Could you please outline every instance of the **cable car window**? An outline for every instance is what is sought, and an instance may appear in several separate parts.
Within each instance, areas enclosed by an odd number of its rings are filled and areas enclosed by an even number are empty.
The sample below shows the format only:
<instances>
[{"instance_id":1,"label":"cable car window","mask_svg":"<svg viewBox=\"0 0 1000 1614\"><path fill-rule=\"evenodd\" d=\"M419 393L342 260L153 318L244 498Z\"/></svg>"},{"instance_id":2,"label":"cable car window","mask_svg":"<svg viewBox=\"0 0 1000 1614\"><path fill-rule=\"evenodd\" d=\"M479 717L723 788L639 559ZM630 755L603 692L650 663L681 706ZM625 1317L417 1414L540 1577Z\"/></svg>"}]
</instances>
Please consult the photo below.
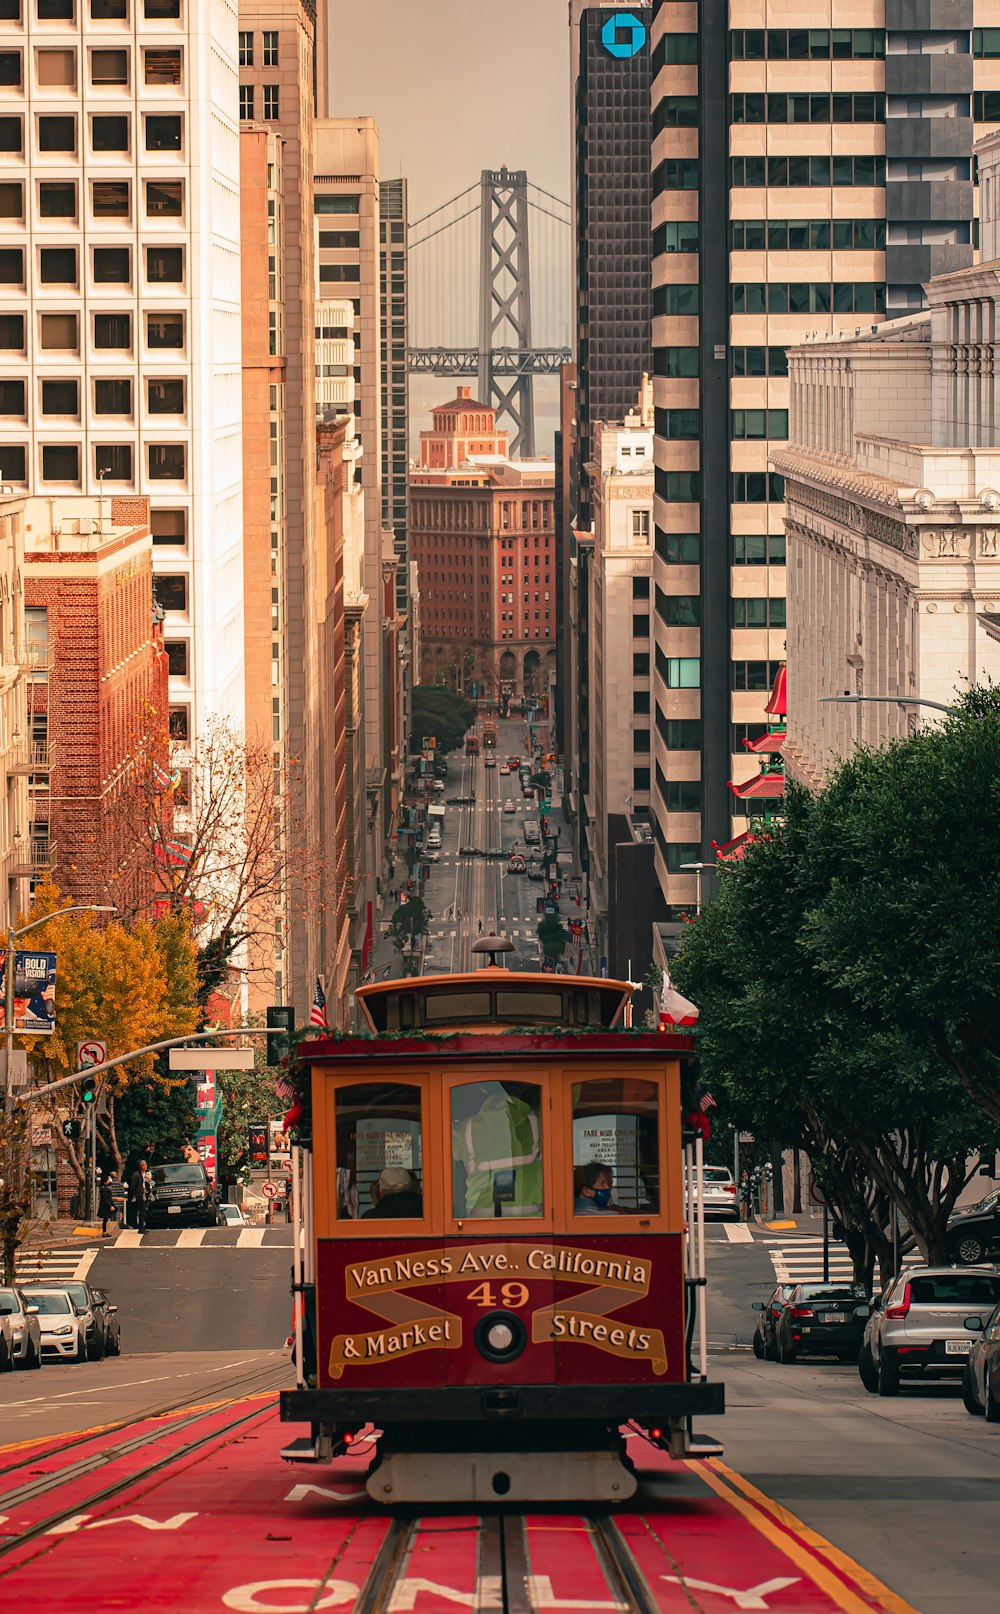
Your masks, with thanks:
<instances>
[{"instance_id":1,"label":"cable car window","mask_svg":"<svg viewBox=\"0 0 1000 1614\"><path fill-rule=\"evenodd\" d=\"M438 995L427 994L424 1009L424 1017L427 1024L437 1021L458 1023L475 1020L487 1020L491 1018L491 994L486 991L455 992L449 991Z\"/></svg>"},{"instance_id":2,"label":"cable car window","mask_svg":"<svg viewBox=\"0 0 1000 1614\"><path fill-rule=\"evenodd\" d=\"M336 1094L336 1213L338 1220L422 1218L422 1091L416 1086L378 1083L343 1087Z\"/></svg>"},{"instance_id":3,"label":"cable car window","mask_svg":"<svg viewBox=\"0 0 1000 1614\"><path fill-rule=\"evenodd\" d=\"M496 994L496 1007L498 1019L523 1019L525 1023L533 1023L540 1020L545 1020L560 1023L563 1017L563 1001L561 993L548 993L498 990Z\"/></svg>"},{"instance_id":4,"label":"cable car window","mask_svg":"<svg viewBox=\"0 0 1000 1614\"><path fill-rule=\"evenodd\" d=\"M597 1079L573 1086L573 1184L574 1215L657 1214L660 1206L660 1177L658 1116L659 1092L654 1083L629 1077Z\"/></svg>"},{"instance_id":5,"label":"cable car window","mask_svg":"<svg viewBox=\"0 0 1000 1614\"><path fill-rule=\"evenodd\" d=\"M455 1218L541 1217L543 1195L541 1108L541 1089L537 1085L513 1081L465 1083L452 1089L451 1100L453 1199Z\"/></svg>"}]
</instances>

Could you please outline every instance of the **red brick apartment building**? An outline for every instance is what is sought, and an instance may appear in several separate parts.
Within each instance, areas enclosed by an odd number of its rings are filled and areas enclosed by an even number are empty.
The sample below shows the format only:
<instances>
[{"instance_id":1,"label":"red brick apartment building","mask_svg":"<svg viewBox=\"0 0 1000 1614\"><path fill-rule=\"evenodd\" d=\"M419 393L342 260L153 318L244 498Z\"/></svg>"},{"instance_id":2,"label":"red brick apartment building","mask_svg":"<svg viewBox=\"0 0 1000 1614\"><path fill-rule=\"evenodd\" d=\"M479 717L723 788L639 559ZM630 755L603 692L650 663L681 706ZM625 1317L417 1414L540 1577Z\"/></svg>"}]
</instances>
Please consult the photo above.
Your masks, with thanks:
<instances>
[{"instance_id":1,"label":"red brick apartment building","mask_svg":"<svg viewBox=\"0 0 1000 1614\"><path fill-rule=\"evenodd\" d=\"M556 548L554 524L554 465L547 461L518 462L508 459L508 433L497 430L495 409L472 398L470 387L460 387L456 398L433 411L433 428L420 434L420 464L411 474L411 541L421 596L420 683L446 683L468 694L475 683L479 696L496 696L504 687L514 696L545 691L554 665L556 613Z\"/></svg>"},{"instance_id":2,"label":"red brick apartment building","mask_svg":"<svg viewBox=\"0 0 1000 1614\"><path fill-rule=\"evenodd\" d=\"M159 755L166 762L167 662L160 623L155 622L149 500L143 497L66 499L27 499L25 506L25 618L30 673L27 695L30 754L30 872L36 876L49 867L63 892L80 901L115 902L123 913L150 910L153 881L148 852L141 852L114 802ZM155 734L154 756L150 756L150 736Z\"/></svg>"}]
</instances>

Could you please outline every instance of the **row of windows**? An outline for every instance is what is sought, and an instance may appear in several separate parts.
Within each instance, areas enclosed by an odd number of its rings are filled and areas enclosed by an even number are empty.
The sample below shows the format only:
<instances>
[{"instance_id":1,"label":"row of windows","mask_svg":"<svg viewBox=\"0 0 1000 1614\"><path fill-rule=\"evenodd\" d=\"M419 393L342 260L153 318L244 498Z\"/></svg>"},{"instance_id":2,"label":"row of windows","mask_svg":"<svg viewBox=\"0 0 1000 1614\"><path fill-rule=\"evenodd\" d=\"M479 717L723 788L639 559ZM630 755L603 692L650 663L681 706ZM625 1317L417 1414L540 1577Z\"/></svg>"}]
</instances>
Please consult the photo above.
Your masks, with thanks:
<instances>
[{"instance_id":1,"label":"row of windows","mask_svg":"<svg viewBox=\"0 0 1000 1614\"><path fill-rule=\"evenodd\" d=\"M853 124L884 123L886 114L885 95L871 92L803 93L786 93L740 92L732 95L730 116L732 124Z\"/></svg>"},{"instance_id":2,"label":"row of windows","mask_svg":"<svg viewBox=\"0 0 1000 1614\"><path fill-rule=\"evenodd\" d=\"M1000 57L1000 28L979 28L973 30L973 55L978 58L995 58Z\"/></svg>"},{"instance_id":3,"label":"row of windows","mask_svg":"<svg viewBox=\"0 0 1000 1614\"><path fill-rule=\"evenodd\" d=\"M76 179L37 181L38 217L77 220L79 212L78 186ZM131 182L127 180L92 180L90 184L91 212L95 219L115 218L127 220L131 214ZM182 217L184 208L184 180L145 181L145 213L148 218ZM23 221L25 206L23 181L0 181L0 219Z\"/></svg>"},{"instance_id":4,"label":"row of windows","mask_svg":"<svg viewBox=\"0 0 1000 1614\"><path fill-rule=\"evenodd\" d=\"M730 479L730 501L734 503L784 503L784 478L777 473L749 471L732 473ZM701 498L701 475L700 471L684 470L668 471L656 466L655 475L655 487L657 494L667 502L699 502Z\"/></svg>"},{"instance_id":5,"label":"row of windows","mask_svg":"<svg viewBox=\"0 0 1000 1614\"><path fill-rule=\"evenodd\" d=\"M731 437L735 440L765 439L788 440L788 410L783 408L769 409L735 409L731 411ZM666 440L694 440L700 436L700 410L696 408L682 408L666 409L658 408L655 412L655 429L658 436Z\"/></svg>"},{"instance_id":6,"label":"row of windows","mask_svg":"<svg viewBox=\"0 0 1000 1614\"><path fill-rule=\"evenodd\" d=\"M264 120L274 120L280 117L280 101L279 86L275 84L266 84L261 87L262 91L261 116ZM255 85L241 84L239 88L239 114L241 121L254 120L256 114Z\"/></svg>"},{"instance_id":7,"label":"row of windows","mask_svg":"<svg viewBox=\"0 0 1000 1614\"><path fill-rule=\"evenodd\" d=\"M834 186L882 188L885 183L885 158L880 156L748 156L731 158L731 183L733 187L825 187Z\"/></svg>"},{"instance_id":8,"label":"row of windows","mask_svg":"<svg viewBox=\"0 0 1000 1614\"><path fill-rule=\"evenodd\" d=\"M731 349L733 377L763 376L782 377L787 375L787 350L782 346L758 347L738 346ZM695 346L658 348L654 350L654 374L674 379L695 378L699 375L699 351Z\"/></svg>"},{"instance_id":9,"label":"row of windows","mask_svg":"<svg viewBox=\"0 0 1000 1614\"><path fill-rule=\"evenodd\" d=\"M731 224L733 250L885 250L885 220L849 219L734 219Z\"/></svg>"},{"instance_id":10,"label":"row of windows","mask_svg":"<svg viewBox=\"0 0 1000 1614\"><path fill-rule=\"evenodd\" d=\"M696 315L699 311L699 287L697 283L671 283L653 288L653 314L670 316Z\"/></svg>"},{"instance_id":11,"label":"row of windows","mask_svg":"<svg viewBox=\"0 0 1000 1614\"><path fill-rule=\"evenodd\" d=\"M279 38L277 30L263 30L262 35L262 65L266 67L274 67L278 66ZM253 66L255 62L255 37L253 31L240 30L238 38L239 65L243 67Z\"/></svg>"},{"instance_id":12,"label":"row of windows","mask_svg":"<svg viewBox=\"0 0 1000 1614\"><path fill-rule=\"evenodd\" d=\"M758 598L739 598L732 599L731 619L733 628L784 628L786 624L786 600L782 597ZM701 595L668 595L658 586L656 592L657 613L665 625L672 627L698 627L701 619Z\"/></svg>"},{"instance_id":13,"label":"row of windows","mask_svg":"<svg viewBox=\"0 0 1000 1614\"><path fill-rule=\"evenodd\" d=\"M78 81L78 53L75 47L35 47L35 80L40 88L76 90ZM102 47L88 47L90 85L95 88L128 87L131 81L131 51L126 48ZM142 49L143 81L147 86L182 85L182 55L180 49L168 49L159 46ZM0 86L22 90L24 86L24 53L19 49L0 50Z\"/></svg>"},{"instance_id":14,"label":"row of windows","mask_svg":"<svg viewBox=\"0 0 1000 1614\"><path fill-rule=\"evenodd\" d=\"M38 345L43 351L78 352L80 347L80 316L75 312L54 312L38 314ZM91 314L94 349L130 351L132 347L132 315L128 313L105 313ZM183 349L185 338L185 317L181 311L145 314L145 338L148 349ZM26 343L25 315L2 313L0 317L0 349L23 351Z\"/></svg>"},{"instance_id":15,"label":"row of windows","mask_svg":"<svg viewBox=\"0 0 1000 1614\"><path fill-rule=\"evenodd\" d=\"M732 313L737 314L769 313L776 314L829 313L885 313L885 288L883 284L842 282L834 283L798 283L766 282L762 283L733 283L732 288Z\"/></svg>"},{"instance_id":16,"label":"row of windows","mask_svg":"<svg viewBox=\"0 0 1000 1614\"><path fill-rule=\"evenodd\" d=\"M360 207L360 196L356 194L332 194L317 191L314 195L313 210L316 215L358 215Z\"/></svg>"},{"instance_id":17,"label":"row of windows","mask_svg":"<svg viewBox=\"0 0 1000 1614\"><path fill-rule=\"evenodd\" d=\"M36 115L36 142L39 153L78 154L78 126L76 113ZM111 152L128 153L130 149L130 114L93 113L89 116L91 148L94 152ZM146 150L179 150L183 141L180 115L146 114L144 118L144 142ZM0 116L0 152L17 156L24 155L24 118L19 114Z\"/></svg>"},{"instance_id":18,"label":"row of windows","mask_svg":"<svg viewBox=\"0 0 1000 1614\"><path fill-rule=\"evenodd\" d=\"M80 484L81 448L75 443L42 444L40 455L40 475L43 482ZM94 477L119 482L131 482L133 478L133 446L129 444L108 444L94 447ZM186 476L186 446L182 444L154 444L147 447L148 476L150 480L183 481ZM4 483L23 484L27 482L27 445L4 443L0 445L0 478Z\"/></svg>"},{"instance_id":19,"label":"row of windows","mask_svg":"<svg viewBox=\"0 0 1000 1614\"><path fill-rule=\"evenodd\" d=\"M89 0L88 7L90 18L95 21L127 21L129 16L129 0ZM76 0L36 0L35 15L38 20L76 21ZM178 20L181 15L181 0L142 0L142 14L146 20ZM0 0L0 20L20 22L22 17L22 0Z\"/></svg>"},{"instance_id":20,"label":"row of windows","mask_svg":"<svg viewBox=\"0 0 1000 1614\"><path fill-rule=\"evenodd\" d=\"M817 29L736 29L730 31L730 55L732 60L817 60L882 59L885 54L885 35L882 29Z\"/></svg>"},{"instance_id":21,"label":"row of windows","mask_svg":"<svg viewBox=\"0 0 1000 1614\"><path fill-rule=\"evenodd\" d=\"M973 96L973 120L978 123L1000 123L1000 90L987 90L985 91L976 91Z\"/></svg>"},{"instance_id":22,"label":"row of windows","mask_svg":"<svg viewBox=\"0 0 1000 1614\"><path fill-rule=\"evenodd\" d=\"M654 229L652 245L653 255L658 256L665 253L697 251L699 246L699 226L697 220L677 220L665 222Z\"/></svg>"},{"instance_id":23,"label":"row of windows","mask_svg":"<svg viewBox=\"0 0 1000 1614\"><path fill-rule=\"evenodd\" d=\"M38 280L43 285L77 285L79 278L79 259L77 246L54 246L36 248ZM107 246L90 249L94 284L130 285L132 278L132 249L128 246ZM151 285L182 283L184 276L184 249L180 246L146 247L146 278ZM0 247L0 283L7 285L23 285L25 278L25 250L19 247Z\"/></svg>"},{"instance_id":24,"label":"row of windows","mask_svg":"<svg viewBox=\"0 0 1000 1614\"><path fill-rule=\"evenodd\" d=\"M758 564L784 565L786 560L786 543L784 533L776 534L731 535L731 561L733 565ZM700 565L700 536L695 533L673 533L656 529L656 555L667 564Z\"/></svg>"},{"instance_id":25,"label":"row of windows","mask_svg":"<svg viewBox=\"0 0 1000 1614\"><path fill-rule=\"evenodd\" d=\"M40 408L42 416L77 419L80 415L80 381L75 378L42 379L40 386ZM185 408L185 381L183 377L147 378L145 385L147 409L150 414L183 415ZM100 415L130 416L132 412L132 380L127 378L100 378L94 380L94 413ZM0 382L0 416L24 418L27 410L27 382L22 379L2 378Z\"/></svg>"}]
</instances>

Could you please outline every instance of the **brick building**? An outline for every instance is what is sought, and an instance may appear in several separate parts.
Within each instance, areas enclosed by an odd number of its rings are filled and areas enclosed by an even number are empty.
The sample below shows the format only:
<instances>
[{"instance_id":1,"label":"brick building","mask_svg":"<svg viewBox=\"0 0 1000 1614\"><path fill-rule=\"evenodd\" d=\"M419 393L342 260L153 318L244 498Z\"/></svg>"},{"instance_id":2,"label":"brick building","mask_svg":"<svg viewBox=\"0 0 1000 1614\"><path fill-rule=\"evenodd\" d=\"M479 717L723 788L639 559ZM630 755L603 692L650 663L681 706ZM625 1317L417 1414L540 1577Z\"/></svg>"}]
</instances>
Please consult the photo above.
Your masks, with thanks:
<instances>
[{"instance_id":1,"label":"brick building","mask_svg":"<svg viewBox=\"0 0 1000 1614\"><path fill-rule=\"evenodd\" d=\"M515 697L546 691L555 656L556 548L554 526L554 465L549 461L516 462L507 458L508 434L497 430L495 409L474 400L468 387L460 387L456 398L433 411L433 428L420 434L420 466L411 473L411 549L421 598L420 683L448 682L461 691L490 696L505 688Z\"/></svg>"},{"instance_id":2,"label":"brick building","mask_svg":"<svg viewBox=\"0 0 1000 1614\"><path fill-rule=\"evenodd\" d=\"M30 777L30 858L25 871L36 876L49 867L62 891L79 901L113 902L126 914L150 908L154 871L128 828L128 814L115 814L115 804L150 761L149 735L161 736L165 761L168 666L160 623L154 620L152 544L148 498L93 498L28 499L25 510L25 628L29 652L28 723L34 770Z\"/></svg>"}]
</instances>

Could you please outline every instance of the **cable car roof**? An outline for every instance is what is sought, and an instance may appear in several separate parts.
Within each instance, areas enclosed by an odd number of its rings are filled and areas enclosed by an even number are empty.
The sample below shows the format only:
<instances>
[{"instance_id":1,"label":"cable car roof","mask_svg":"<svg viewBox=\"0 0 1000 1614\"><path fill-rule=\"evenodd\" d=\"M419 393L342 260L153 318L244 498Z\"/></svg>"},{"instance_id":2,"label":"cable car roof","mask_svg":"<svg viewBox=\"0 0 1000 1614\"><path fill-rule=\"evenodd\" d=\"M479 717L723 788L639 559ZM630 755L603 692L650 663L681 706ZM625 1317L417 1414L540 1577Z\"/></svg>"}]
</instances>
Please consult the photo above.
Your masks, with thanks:
<instances>
[{"instance_id":1,"label":"cable car roof","mask_svg":"<svg viewBox=\"0 0 1000 1614\"><path fill-rule=\"evenodd\" d=\"M358 989L355 996L370 1027L376 1032L464 1030L490 1032L502 1027L584 1029L610 1029L618 1024L632 990L631 983L604 978L512 971L491 964L470 973L414 977L380 983Z\"/></svg>"}]
</instances>

